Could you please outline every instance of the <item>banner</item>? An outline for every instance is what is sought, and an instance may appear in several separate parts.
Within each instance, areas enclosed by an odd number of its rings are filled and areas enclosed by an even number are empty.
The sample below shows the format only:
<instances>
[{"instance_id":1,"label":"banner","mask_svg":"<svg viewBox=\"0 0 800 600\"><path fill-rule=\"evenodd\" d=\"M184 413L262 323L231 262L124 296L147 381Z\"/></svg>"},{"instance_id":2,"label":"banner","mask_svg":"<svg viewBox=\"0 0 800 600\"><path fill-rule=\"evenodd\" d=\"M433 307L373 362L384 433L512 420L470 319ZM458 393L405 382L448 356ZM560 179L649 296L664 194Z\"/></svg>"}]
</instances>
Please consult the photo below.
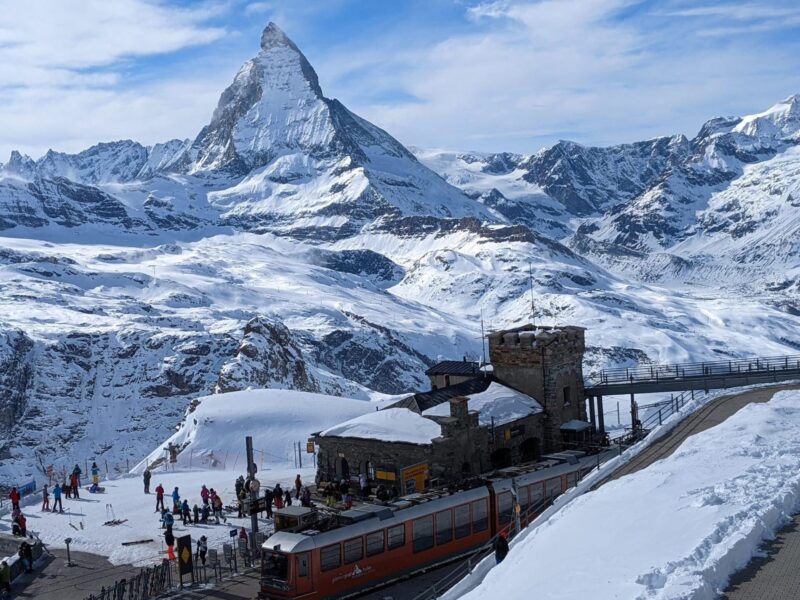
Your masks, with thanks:
<instances>
[{"instance_id":1,"label":"banner","mask_svg":"<svg viewBox=\"0 0 800 600\"><path fill-rule=\"evenodd\" d=\"M193 575L193 566L192 543L190 534L177 538L177 551L179 567L179 574L182 576L186 574Z\"/></svg>"}]
</instances>

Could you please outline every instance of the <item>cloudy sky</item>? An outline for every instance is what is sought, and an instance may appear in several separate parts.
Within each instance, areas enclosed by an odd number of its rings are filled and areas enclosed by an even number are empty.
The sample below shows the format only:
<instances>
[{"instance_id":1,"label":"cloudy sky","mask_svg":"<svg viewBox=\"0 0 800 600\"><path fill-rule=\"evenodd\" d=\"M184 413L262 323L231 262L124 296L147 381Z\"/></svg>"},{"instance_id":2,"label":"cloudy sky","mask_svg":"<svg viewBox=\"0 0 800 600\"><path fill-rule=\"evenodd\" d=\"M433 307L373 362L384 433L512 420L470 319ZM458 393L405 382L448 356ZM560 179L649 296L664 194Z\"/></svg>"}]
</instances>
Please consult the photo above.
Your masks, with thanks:
<instances>
[{"instance_id":1,"label":"cloudy sky","mask_svg":"<svg viewBox=\"0 0 800 600\"><path fill-rule=\"evenodd\" d=\"M82 0L79 4L57 0L0 0L0 162L15 148L37 157L47 150L78 151L100 141L131 138L146 144L177 137L193 137L209 119L218 97L243 62L257 52L260 31L272 19L297 43L317 70L324 92L382 127L408 145L468 150L532 152L559 139L604 145L676 133L692 136L704 121L714 116L755 113L800 90L800 4L794 0L750 1L622 0L265 0Z\"/></svg>"}]
</instances>

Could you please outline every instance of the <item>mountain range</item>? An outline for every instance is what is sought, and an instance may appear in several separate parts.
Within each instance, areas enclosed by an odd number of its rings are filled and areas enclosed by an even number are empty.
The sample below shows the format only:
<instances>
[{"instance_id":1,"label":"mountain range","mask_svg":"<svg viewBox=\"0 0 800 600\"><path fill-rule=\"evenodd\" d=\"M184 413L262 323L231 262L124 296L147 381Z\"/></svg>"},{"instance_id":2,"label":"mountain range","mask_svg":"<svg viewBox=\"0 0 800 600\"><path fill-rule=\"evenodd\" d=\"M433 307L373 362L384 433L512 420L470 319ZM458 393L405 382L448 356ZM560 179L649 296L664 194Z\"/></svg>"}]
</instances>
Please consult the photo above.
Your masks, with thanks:
<instances>
[{"instance_id":1,"label":"mountain range","mask_svg":"<svg viewBox=\"0 0 800 600\"><path fill-rule=\"evenodd\" d=\"M709 120L692 140L680 135L604 148L562 142L531 155L472 153L406 148L392 136L323 94L315 71L295 44L274 24L266 26L257 55L244 64L222 95L210 121L195 138L145 146L130 140L101 143L75 155L51 151L36 160L14 151L0 172L0 480L19 482L49 464L99 458L114 464L137 462L179 425L195 398L215 392L278 387L371 399L423 389L425 369L440 358L481 357L481 320L489 328L536 320L588 327L587 371L650 361L678 361L798 352L800 305L798 228L800 224L800 96L794 96L757 115Z\"/></svg>"}]
</instances>

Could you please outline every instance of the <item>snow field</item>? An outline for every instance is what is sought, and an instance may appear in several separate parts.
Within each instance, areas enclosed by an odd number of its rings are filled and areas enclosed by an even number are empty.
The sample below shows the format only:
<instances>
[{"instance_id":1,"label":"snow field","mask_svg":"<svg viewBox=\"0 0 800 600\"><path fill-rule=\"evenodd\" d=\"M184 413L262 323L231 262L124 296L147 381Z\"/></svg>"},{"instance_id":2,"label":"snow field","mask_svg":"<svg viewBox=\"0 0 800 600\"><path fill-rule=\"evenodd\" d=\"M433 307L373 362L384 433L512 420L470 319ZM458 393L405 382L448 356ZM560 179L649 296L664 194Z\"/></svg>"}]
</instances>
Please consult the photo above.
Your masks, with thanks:
<instances>
[{"instance_id":1,"label":"snow field","mask_svg":"<svg viewBox=\"0 0 800 600\"><path fill-rule=\"evenodd\" d=\"M481 584L462 597L472 599L484 594L513 599L536 589L539 596L554 600L586 597L632 599L683 599L702 600L715 598L732 573L746 565L764 539L771 536L800 506L800 392L780 392L769 403L748 405L720 425L690 437L672 456L575 499L519 541L503 563L490 571Z\"/></svg>"},{"instance_id":2,"label":"snow field","mask_svg":"<svg viewBox=\"0 0 800 600\"><path fill-rule=\"evenodd\" d=\"M158 471L153 473L149 495L144 495L142 478L137 475L101 483L106 492L92 495L83 487L80 499L63 499L65 513L40 512L40 504L24 508L29 531L40 538L48 547L65 548L65 538L72 538L70 549L100 555L114 564L134 564L138 566L153 564L167 555L159 516L155 511L156 497L153 489L161 482L165 490L165 504L171 508L171 492L177 485L182 498L188 499L190 506L202 506L200 491L203 484L216 490L221 496L225 505L234 505L234 484L241 471L197 471L176 472ZM185 526L177 516L173 529L175 536L191 535L193 543L202 535L207 536L209 548L222 549L222 544L229 542L229 531L235 527L245 526L249 535L250 519L229 518L227 524L214 525L212 520L206 525L201 524ZM262 486L274 487L279 481L284 489L293 489L295 476L299 473L304 482L314 482L314 468L269 470L258 474ZM10 532L11 526L9 515L0 518L0 530ZM270 520L259 519L260 531L272 531L272 524ZM116 526L104 526L105 522L115 518L128 521ZM146 543L123 547L122 542L153 540Z\"/></svg>"}]
</instances>

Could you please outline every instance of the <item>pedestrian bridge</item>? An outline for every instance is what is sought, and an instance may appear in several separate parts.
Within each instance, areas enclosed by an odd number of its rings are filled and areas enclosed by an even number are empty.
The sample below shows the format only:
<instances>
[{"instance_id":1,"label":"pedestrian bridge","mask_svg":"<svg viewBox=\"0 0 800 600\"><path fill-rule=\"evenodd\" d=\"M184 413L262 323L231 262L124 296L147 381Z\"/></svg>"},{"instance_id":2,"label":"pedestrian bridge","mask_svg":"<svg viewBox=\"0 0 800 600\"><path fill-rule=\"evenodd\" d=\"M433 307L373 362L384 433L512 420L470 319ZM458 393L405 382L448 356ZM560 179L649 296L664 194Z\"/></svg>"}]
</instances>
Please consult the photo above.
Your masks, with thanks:
<instances>
[{"instance_id":1,"label":"pedestrian bridge","mask_svg":"<svg viewBox=\"0 0 800 600\"><path fill-rule=\"evenodd\" d=\"M585 395L589 400L591 420L595 424L595 400L597 403L597 429L604 432L602 400L604 396L630 394L632 411L635 412L635 394L682 392L727 388L800 379L800 355L769 357L755 357L747 359L662 365L655 364L632 368L603 370L584 384Z\"/></svg>"}]
</instances>

